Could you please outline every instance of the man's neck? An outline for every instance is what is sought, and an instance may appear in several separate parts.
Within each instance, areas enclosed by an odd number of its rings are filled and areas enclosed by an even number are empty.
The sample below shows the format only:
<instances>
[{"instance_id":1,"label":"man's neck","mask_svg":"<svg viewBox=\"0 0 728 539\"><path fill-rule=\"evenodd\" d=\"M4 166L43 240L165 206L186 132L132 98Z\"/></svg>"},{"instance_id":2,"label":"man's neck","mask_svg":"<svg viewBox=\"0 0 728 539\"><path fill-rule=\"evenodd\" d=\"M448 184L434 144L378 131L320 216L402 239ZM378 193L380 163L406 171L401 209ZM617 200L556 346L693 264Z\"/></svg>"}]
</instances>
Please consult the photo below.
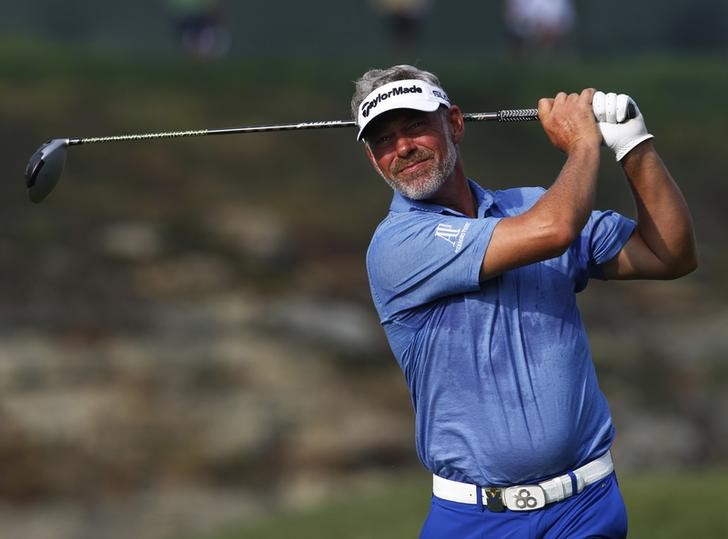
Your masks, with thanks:
<instances>
[{"instance_id":1,"label":"man's neck","mask_svg":"<svg viewBox=\"0 0 728 539\"><path fill-rule=\"evenodd\" d=\"M477 217L477 204L460 162L458 162L450 177L429 201L434 203L457 211L471 217Z\"/></svg>"}]
</instances>

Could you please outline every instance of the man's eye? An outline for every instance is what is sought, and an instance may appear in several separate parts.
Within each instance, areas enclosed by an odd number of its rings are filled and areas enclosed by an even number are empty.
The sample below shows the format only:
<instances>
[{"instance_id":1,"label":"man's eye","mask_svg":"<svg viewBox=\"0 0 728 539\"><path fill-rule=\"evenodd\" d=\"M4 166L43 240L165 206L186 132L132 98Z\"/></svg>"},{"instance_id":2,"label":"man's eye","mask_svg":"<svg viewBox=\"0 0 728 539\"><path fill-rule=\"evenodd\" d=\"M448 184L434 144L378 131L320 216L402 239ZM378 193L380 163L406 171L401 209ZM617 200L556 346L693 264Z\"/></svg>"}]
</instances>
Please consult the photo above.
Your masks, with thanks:
<instances>
[{"instance_id":1,"label":"man's eye","mask_svg":"<svg viewBox=\"0 0 728 539\"><path fill-rule=\"evenodd\" d=\"M382 136L376 137L373 142L373 146L377 147L381 147L386 145L390 143L392 139L392 137L388 135L384 135Z\"/></svg>"}]
</instances>

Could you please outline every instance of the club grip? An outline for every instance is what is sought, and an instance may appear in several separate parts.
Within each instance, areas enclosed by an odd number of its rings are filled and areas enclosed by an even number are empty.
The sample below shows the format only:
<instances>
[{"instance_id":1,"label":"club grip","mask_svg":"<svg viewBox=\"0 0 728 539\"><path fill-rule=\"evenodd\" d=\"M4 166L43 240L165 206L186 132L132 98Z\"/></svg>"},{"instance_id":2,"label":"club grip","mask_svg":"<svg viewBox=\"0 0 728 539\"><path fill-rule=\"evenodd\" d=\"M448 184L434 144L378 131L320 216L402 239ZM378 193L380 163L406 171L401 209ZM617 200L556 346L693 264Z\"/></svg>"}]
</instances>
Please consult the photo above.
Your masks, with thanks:
<instances>
[{"instance_id":1,"label":"club grip","mask_svg":"<svg viewBox=\"0 0 728 539\"><path fill-rule=\"evenodd\" d=\"M473 113L467 113L463 114L465 121L487 121L510 122L535 121L539 120L538 109L533 108L527 109L506 109L495 112ZM625 121L637 117L637 110L634 101L629 101Z\"/></svg>"},{"instance_id":2,"label":"club grip","mask_svg":"<svg viewBox=\"0 0 728 539\"><path fill-rule=\"evenodd\" d=\"M502 110L498 112L499 116L498 120L502 122L534 121L538 119L538 109L513 109L511 110Z\"/></svg>"}]
</instances>

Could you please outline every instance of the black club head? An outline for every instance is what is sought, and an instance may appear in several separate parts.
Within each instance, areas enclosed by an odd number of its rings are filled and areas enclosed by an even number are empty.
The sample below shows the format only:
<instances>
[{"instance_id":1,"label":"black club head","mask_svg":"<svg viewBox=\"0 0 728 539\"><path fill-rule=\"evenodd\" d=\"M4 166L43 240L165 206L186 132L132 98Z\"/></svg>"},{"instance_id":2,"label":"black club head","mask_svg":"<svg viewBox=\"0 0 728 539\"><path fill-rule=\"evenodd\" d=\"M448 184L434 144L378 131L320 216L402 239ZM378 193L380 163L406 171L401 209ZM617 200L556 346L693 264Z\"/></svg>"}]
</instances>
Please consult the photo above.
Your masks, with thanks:
<instances>
[{"instance_id":1,"label":"black club head","mask_svg":"<svg viewBox=\"0 0 728 539\"><path fill-rule=\"evenodd\" d=\"M54 188L61 176L66 158L66 149L68 145L68 139L52 139L40 146L31 157L26 167L25 176L30 200L36 203L41 202Z\"/></svg>"}]
</instances>

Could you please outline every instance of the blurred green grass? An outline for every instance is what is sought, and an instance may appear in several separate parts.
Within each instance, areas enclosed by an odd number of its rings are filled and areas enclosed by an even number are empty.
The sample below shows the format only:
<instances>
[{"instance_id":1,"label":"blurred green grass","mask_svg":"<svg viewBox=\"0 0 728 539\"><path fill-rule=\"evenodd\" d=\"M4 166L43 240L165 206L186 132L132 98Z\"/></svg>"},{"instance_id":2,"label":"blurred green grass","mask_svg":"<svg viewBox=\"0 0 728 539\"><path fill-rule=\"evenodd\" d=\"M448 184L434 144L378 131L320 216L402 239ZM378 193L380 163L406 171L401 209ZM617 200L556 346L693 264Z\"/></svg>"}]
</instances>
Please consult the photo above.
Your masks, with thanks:
<instances>
[{"instance_id":1,"label":"blurred green grass","mask_svg":"<svg viewBox=\"0 0 728 539\"><path fill-rule=\"evenodd\" d=\"M249 523L232 526L217 534L207 535L194 539L286 539L292 537L309 539L399 539L416 537L428 510L429 496L429 477L409 478L390 487L383 487L361 494L347 495L343 493L335 499L304 511L278 513ZM625 475L620 481L629 515L629 538L683 539L689 537L704 539L725 539L728 535L728 516L725 509L728 502L728 468L694 473L685 472L642 475Z\"/></svg>"}]
</instances>

